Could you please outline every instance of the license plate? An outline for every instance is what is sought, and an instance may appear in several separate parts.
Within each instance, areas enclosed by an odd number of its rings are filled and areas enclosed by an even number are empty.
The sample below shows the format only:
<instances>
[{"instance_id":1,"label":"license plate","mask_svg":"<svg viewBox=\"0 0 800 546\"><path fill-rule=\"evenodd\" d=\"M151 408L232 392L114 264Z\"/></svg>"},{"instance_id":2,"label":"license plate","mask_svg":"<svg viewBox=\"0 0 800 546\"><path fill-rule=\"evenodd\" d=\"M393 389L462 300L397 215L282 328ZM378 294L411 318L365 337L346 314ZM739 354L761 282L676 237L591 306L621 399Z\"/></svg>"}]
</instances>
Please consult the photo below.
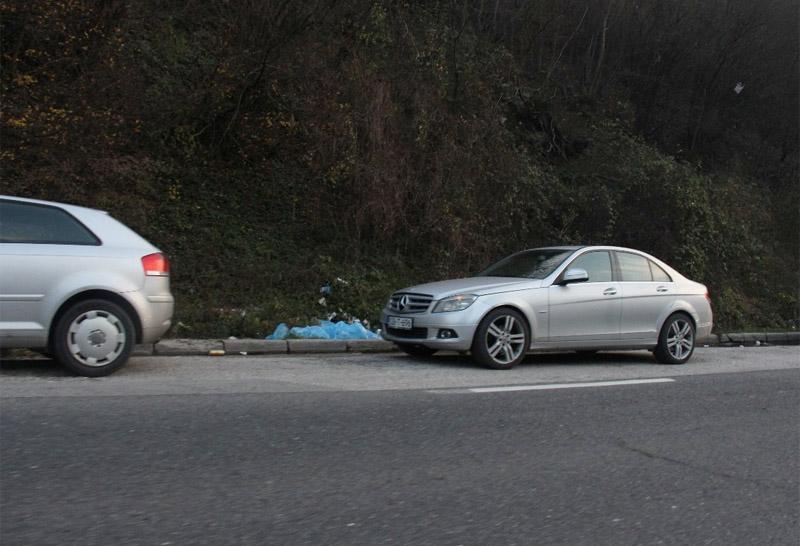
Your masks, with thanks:
<instances>
[{"instance_id":1,"label":"license plate","mask_svg":"<svg viewBox=\"0 0 800 546\"><path fill-rule=\"evenodd\" d=\"M399 329L409 330L413 328L413 318L405 318L401 317L389 316L387 323L389 327Z\"/></svg>"}]
</instances>

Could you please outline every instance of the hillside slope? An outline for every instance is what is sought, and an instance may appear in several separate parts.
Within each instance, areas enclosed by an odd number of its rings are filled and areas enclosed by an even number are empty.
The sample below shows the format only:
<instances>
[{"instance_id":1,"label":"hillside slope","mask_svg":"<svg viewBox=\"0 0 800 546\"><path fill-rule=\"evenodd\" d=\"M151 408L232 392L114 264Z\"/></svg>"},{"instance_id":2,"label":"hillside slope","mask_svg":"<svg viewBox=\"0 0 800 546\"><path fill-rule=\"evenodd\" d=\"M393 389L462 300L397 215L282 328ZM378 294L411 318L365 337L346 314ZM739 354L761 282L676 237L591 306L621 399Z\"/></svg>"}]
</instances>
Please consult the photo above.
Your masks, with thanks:
<instances>
[{"instance_id":1,"label":"hillside slope","mask_svg":"<svg viewBox=\"0 0 800 546\"><path fill-rule=\"evenodd\" d=\"M39 2L2 2L2 192L105 208L171 255L179 336L261 336L279 321L300 322L338 310L373 319L391 291L403 285L474 272L508 252L544 244L601 243L631 246L650 252L711 287L717 322L723 328L797 326L799 279L797 41L796 2L775 1L755 14L744 0L719 7L677 1L668 15L658 0L630 4L609 2L469 2L413 3L352 1L135 3L43 0ZM319 286L332 282L333 295L320 304Z\"/></svg>"}]
</instances>

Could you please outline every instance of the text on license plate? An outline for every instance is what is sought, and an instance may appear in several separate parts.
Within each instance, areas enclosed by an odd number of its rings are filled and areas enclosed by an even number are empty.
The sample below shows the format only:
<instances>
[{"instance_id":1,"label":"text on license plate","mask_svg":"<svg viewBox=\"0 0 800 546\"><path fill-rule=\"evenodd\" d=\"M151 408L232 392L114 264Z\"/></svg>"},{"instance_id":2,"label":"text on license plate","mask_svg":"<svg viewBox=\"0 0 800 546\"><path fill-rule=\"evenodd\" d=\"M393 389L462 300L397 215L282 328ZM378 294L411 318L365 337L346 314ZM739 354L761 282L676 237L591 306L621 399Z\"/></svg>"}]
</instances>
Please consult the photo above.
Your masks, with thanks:
<instances>
[{"instance_id":1,"label":"text on license plate","mask_svg":"<svg viewBox=\"0 0 800 546\"><path fill-rule=\"evenodd\" d=\"M389 327L399 329L404 329L408 330L412 329L413 325L413 319L401 317L389 316L387 323Z\"/></svg>"}]
</instances>

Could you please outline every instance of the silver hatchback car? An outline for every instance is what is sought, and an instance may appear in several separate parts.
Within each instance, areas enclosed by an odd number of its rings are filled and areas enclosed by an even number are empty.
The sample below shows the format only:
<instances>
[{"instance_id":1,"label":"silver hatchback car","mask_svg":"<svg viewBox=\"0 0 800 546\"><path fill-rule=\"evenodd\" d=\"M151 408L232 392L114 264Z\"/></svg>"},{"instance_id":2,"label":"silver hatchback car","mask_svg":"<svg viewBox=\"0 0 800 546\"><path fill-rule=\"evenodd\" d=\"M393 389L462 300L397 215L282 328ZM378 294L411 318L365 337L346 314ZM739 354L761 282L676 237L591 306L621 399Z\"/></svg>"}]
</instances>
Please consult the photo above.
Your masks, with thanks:
<instances>
[{"instance_id":1,"label":"silver hatchback car","mask_svg":"<svg viewBox=\"0 0 800 546\"><path fill-rule=\"evenodd\" d=\"M93 377L107 375L122 366L127 360L135 343L149 343L157 340L170 328L174 303L170 288L168 260L159 250L124 225L102 211L58 203L0 196L0 347L42 349L75 373Z\"/></svg>"},{"instance_id":2,"label":"silver hatchback car","mask_svg":"<svg viewBox=\"0 0 800 546\"><path fill-rule=\"evenodd\" d=\"M659 362L682 365L691 357L696 341L710 335L713 321L707 286L689 280L660 260L637 250L607 246L540 247L516 253L491 266L476 277L437 282L410 287L393 294L382 312L383 337L411 355L430 355L439 350L470 351L476 361L490 368L509 369L520 363L528 352L542 350L594 351L612 349L651 349Z\"/></svg>"}]
</instances>

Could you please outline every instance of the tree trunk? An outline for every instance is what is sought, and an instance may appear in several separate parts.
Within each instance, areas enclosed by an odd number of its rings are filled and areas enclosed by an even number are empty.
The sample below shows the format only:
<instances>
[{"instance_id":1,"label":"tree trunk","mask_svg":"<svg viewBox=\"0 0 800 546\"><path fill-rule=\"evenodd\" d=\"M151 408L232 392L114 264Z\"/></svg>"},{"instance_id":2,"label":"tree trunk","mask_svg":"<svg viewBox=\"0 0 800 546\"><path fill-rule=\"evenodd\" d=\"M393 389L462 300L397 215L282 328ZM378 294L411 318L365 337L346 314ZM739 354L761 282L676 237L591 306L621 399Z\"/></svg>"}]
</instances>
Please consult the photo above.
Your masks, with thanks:
<instances>
[{"instance_id":1,"label":"tree trunk","mask_svg":"<svg viewBox=\"0 0 800 546\"><path fill-rule=\"evenodd\" d=\"M607 39L608 23L613 0L608 0L601 31L598 57L593 79L590 86L589 93L591 96L595 95L599 87L603 64L605 59Z\"/></svg>"}]
</instances>

